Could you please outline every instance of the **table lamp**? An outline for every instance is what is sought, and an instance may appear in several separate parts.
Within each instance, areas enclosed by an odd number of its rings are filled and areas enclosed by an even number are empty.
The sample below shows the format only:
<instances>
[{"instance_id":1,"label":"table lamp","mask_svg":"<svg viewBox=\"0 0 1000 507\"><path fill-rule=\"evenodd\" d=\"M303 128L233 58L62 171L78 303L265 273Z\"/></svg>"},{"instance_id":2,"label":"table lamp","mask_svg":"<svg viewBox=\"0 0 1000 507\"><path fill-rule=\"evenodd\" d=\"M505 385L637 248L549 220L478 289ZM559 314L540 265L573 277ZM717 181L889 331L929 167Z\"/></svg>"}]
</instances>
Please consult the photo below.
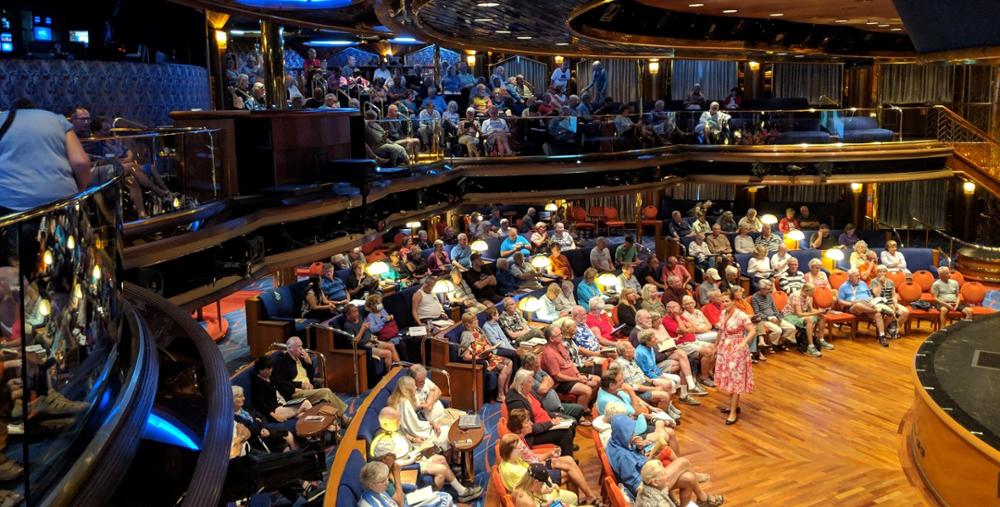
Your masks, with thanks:
<instances>
[{"instance_id":1,"label":"table lamp","mask_svg":"<svg viewBox=\"0 0 1000 507\"><path fill-rule=\"evenodd\" d=\"M374 277L381 279L382 275L383 275L389 272L389 265L382 261L378 261L369 265L366 270L368 274Z\"/></svg>"},{"instance_id":2,"label":"table lamp","mask_svg":"<svg viewBox=\"0 0 1000 507\"><path fill-rule=\"evenodd\" d=\"M472 250L481 254L489 249L488 245L485 241L481 240L476 240L469 246Z\"/></svg>"},{"instance_id":3,"label":"table lamp","mask_svg":"<svg viewBox=\"0 0 1000 507\"><path fill-rule=\"evenodd\" d=\"M795 229L788 232L785 236L785 243L789 250L796 250L800 247L799 242L803 241L805 237L804 233L799 230Z\"/></svg>"},{"instance_id":4,"label":"table lamp","mask_svg":"<svg viewBox=\"0 0 1000 507\"><path fill-rule=\"evenodd\" d=\"M521 299L518 303L518 309L525 313L525 318L530 320L533 313L538 311L541 307L541 301L534 297L529 296Z\"/></svg>"},{"instance_id":5,"label":"table lamp","mask_svg":"<svg viewBox=\"0 0 1000 507\"><path fill-rule=\"evenodd\" d=\"M772 214L766 214L760 217L761 222L765 224L772 225L777 224L778 220L776 216Z\"/></svg>"},{"instance_id":6,"label":"table lamp","mask_svg":"<svg viewBox=\"0 0 1000 507\"><path fill-rule=\"evenodd\" d=\"M551 265L551 261L547 256L543 255L537 255L531 258L530 265L541 272L546 272Z\"/></svg>"},{"instance_id":7,"label":"table lamp","mask_svg":"<svg viewBox=\"0 0 1000 507\"><path fill-rule=\"evenodd\" d=\"M613 289L619 285L619 281L617 276L612 273L605 273L598 276L596 280L599 289L603 292Z\"/></svg>"},{"instance_id":8,"label":"table lamp","mask_svg":"<svg viewBox=\"0 0 1000 507\"><path fill-rule=\"evenodd\" d=\"M844 259L845 255L842 249L835 248L824 251L823 260L823 267L829 271L835 269L836 264Z\"/></svg>"}]
</instances>

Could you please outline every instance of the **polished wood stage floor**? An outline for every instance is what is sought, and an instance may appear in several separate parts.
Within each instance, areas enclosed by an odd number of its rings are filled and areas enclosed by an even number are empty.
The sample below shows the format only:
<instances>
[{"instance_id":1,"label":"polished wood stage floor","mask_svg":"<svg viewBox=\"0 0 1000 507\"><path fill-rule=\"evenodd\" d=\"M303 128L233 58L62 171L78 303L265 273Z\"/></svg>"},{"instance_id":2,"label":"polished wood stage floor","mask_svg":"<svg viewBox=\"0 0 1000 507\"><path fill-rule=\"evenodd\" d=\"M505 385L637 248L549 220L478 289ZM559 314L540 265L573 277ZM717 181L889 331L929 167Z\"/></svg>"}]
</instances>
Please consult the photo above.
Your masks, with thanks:
<instances>
[{"instance_id":1,"label":"polished wood stage floor","mask_svg":"<svg viewBox=\"0 0 1000 507\"><path fill-rule=\"evenodd\" d=\"M698 407L679 405L684 414L679 429L681 453L691 459L699 471L711 474L713 480L705 485L707 492L725 495L727 505L818 506L911 506L934 505L915 471L901 461L902 426L914 399L911 372L914 352L929 332L925 323L922 330L914 329L909 337L894 341L886 350L863 330L853 342L845 338L834 340L836 348L817 360L791 351L777 354L753 368L757 390L744 398L741 418L736 425L726 427L718 407L726 405L728 397L713 390ZM596 485L600 474L600 464L594 452L589 428L581 428L577 434L578 458L587 477ZM492 506L500 504L494 491L489 491L486 504Z\"/></svg>"}]
</instances>

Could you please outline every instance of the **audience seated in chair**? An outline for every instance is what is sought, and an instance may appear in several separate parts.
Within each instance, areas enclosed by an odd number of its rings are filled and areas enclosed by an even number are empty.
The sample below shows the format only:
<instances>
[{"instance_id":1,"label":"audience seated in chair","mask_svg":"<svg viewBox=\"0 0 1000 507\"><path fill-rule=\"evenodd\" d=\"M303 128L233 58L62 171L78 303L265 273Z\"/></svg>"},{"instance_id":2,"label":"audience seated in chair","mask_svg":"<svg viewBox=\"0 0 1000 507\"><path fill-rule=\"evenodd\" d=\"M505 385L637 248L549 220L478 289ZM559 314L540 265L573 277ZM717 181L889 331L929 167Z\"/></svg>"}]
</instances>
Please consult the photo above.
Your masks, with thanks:
<instances>
[{"instance_id":1,"label":"audience seated in chair","mask_svg":"<svg viewBox=\"0 0 1000 507\"><path fill-rule=\"evenodd\" d=\"M298 399L305 399L313 405L325 402L332 404L341 416L346 416L347 405L334 394L330 389L321 387L317 388L311 383L315 377L312 362L302 345L301 339L297 337L290 337L286 343L286 350L274 364L273 371L270 376L270 382L285 400Z\"/></svg>"}]
</instances>

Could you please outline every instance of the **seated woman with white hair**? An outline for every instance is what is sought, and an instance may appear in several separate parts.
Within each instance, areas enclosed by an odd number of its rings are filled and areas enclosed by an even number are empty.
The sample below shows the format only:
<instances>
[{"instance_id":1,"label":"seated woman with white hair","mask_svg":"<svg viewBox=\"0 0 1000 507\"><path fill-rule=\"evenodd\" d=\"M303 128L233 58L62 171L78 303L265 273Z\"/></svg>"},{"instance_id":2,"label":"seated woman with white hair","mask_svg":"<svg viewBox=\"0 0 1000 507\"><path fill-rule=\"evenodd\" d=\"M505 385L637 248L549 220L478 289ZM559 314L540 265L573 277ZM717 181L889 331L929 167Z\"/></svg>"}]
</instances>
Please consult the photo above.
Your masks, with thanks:
<instances>
[{"instance_id":1,"label":"seated woman with white hair","mask_svg":"<svg viewBox=\"0 0 1000 507\"><path fill-rule=\"evenodd\" d=\"M817 258L813 258L808 262L809 270L804 276L803 279L804 283L813 285L817 289L822 288L831 289L831 287L828 276L822 267L822 261Z\"/></svg>"},{"instance_id":2,"label":"seated woman with white hair","mask_svg":"<svg viewBox=\"0 0 1000 507\"><path fill-rule=\"evenodd\" d=\"M363 489L358 505L360 507L403 507L405 500L402 489L397 487L392 495L388 493L388 488L391 483L390 470L386 464L380 461L372 461L363 466L360 473L360 482Z\"/></svg>"},{"instance_id":3,"label":"seated woman with white hair","mask_svg":"<svg viewBox=\"0 0 1000 507\"><path fill-rule=\"evenodd\" d=\"M288 448L295 448L295 443L291 432L285 429L281 429L278 424L270 423L260 414L245 406L245 395L242 386L233 385L232 389L234 412L236 428L233 449L236 455L231 454L231 458L245 454L248 449L264 452L280 452Z\"/></svg>"},{"instance_id":4,"label":"seated woman with white hair","mask_svg":"<svg viewBox=\"0 0 1000 507\"><path fill-rule=\"evenodd\" d=\"M388 469L387 485L385 493L394 500L399 507L406 506L403 485L401 478L401 467L396 458L394 446L389 440L382 440L372 450L373 463L383 463ZM450 494L439 490L434 492L433 497L420 505L423 507L450 507L455 504Z\"/></svg>"},{"instance_id":5,"label":"seated woman with white hair","mask_svg":"<svg viewBox=\"0 0 1000 507\"><path fill-rule=\"evenodd\" d=\"M652 459L647 461L642 467L640 473L642 483L632 507L672 507L676 505L669 492L673 489L679 489L680 506L689 505L693 496L697 506L718 506L724 504L724 498L720 495L711 496L702 491L698 481L698 477L691 471L692 467L690 461L683 457L672 461L665 466L662 461Z\"/></svg>"},{"instance_id":6,"label":"seated woman with white hair","mask_svg":"<svg viewBox=\"0 0 1000 507\"><path fill-rule=\"evenodd\" d=\"M885 266L890 272L903 272L909 276L910 272L907 268L906 260L902 253L898 250L898 245L896 241L891 240L886 243L886 249L881 253L880 258L881 264Z\"/></svg>"},{"instance_id":7,"label":"seated woman with white hair","mask_svg":"<svg viewBox=\"0 0 1000 507\"><path fill-rule=\"evenodd\" d=\"M602 297L596 296L589 300L589 310L586 316L586 325L593 333L600 343L601 340L612 340L616 339L612 335L614 331L614 325L609 315L605 311L606 305Z\"/></svg>"},{"instance_id":8,"label":"seated woman with white hair","mask_svg":"<svg viewBox=\"0 0 1000 507\"><path fill-rule=\"evenodd\" d=\"M695 300L690 296L684 296L682 299L682 305L683 311L682 316L687 325L688 331L695 335L696 340L709 343L713 343L717 340L718 332L714 328L711 323L701 310L697 308Z\"/></svg>"}]
</instances>

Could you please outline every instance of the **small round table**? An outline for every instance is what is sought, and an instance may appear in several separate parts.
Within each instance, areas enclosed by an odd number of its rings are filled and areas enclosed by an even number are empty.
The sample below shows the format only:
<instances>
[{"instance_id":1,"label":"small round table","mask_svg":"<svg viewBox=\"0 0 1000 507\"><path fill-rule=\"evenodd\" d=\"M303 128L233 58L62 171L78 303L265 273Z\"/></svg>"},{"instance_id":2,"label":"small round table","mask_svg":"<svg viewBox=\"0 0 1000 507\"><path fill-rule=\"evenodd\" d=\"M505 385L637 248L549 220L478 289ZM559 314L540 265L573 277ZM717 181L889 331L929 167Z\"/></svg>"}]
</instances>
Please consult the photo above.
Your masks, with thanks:
<instances>
[{"instance_id":1,"label":"small round table","mask_svg":"<svg viewBox=\"0 0 1000 507\"><path fill-rule=\"evenodd\" d=\"M337 416L337 411L331 404L325 403L321 403L312 407L298 416L295 427L295 431L298 436L304 438L319 438L322 445L326 430L335 420Z\"/></svg>"},{"instance_id":2,"label":"small round table","mask_svg":"<svg viewBox=\"0 0 1000 507\"><path fill-rule=\"evenodd\" d=\"M459 454L466 471L466 479L469 484L474 483L474 463L473 459L475 447L481 443L484 437L484 429L482 424L474 428L463 430L459 427L459 422L456 420L449 429L448 438L451 445Z\"/></svg>"}]
</instances>

